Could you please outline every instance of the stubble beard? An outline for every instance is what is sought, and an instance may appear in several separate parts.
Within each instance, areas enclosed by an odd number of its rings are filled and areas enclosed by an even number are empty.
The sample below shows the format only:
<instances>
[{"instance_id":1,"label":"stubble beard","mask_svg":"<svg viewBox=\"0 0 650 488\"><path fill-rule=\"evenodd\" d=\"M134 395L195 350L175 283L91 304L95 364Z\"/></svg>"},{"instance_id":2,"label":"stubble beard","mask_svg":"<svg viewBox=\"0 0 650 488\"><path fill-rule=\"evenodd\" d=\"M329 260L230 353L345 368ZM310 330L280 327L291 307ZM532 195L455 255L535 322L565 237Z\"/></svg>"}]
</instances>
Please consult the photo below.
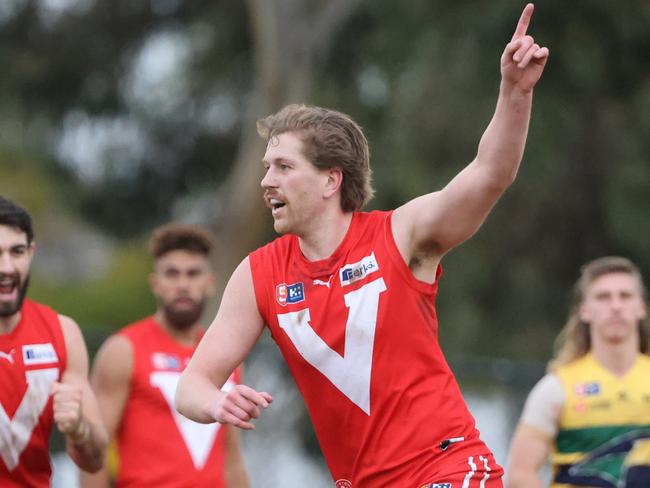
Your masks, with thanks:
<instances>
[{"instance_id":1,"label":"stubble beard","mask_svg":"<svg viewBox=\"0 0 650 488\"><path fill-rule=\"evenodd\" d=\"M18 295L15 301L11 303L0 303L0 318L7 318L12 316L20 311L27 293L29 285L30 276L28 275L25 280L23 284L18 283L19 288Z\"/></svg>"},{"instance_id":2,"label":"stubble beard","mask_svg":"<svg viewBox=\"0 0 650 488\"><path fill-rule=\"evenodd\" d=\"M163 307L164 316L171 326L178 330L187 330L199 322L205 307L205 301L195 303L193 307L192 307L179 310L175 308L173 304L165 304Z\"/></svg>"}]
</instances>

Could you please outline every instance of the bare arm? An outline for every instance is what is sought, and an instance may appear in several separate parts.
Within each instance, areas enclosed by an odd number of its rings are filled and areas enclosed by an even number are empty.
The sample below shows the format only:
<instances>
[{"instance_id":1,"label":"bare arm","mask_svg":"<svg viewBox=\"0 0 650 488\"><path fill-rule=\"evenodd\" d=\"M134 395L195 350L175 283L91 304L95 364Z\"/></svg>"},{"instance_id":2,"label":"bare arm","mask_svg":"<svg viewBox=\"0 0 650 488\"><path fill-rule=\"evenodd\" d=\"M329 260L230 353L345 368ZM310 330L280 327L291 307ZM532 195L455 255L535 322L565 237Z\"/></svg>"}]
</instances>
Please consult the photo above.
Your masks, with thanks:
<instances>
[{"instance_id":1,"label":"bare arm","mask_svg":"<svg viewBox=\"0 0 650 488\"><path fill-rule=\"evenodd\" d=\"M562 409L565 402L565 392L560 380L554 373L548 373L533 388L529 394L511 444L508 474L509 482L507 486L511 488L541 488L540 470L545 463L551 446L557 434Z\"/></svg>"},{"instance_id":2,"label":"bare arm","mask_svg":"<svg viewBox=\"0 0 650 488\"><path fill-rule=\"evenodd\" d=\"M224 464L224 476L227 488L250 488L250 482L246 471L240 446L240 433L238 429L231 425L222 427L227 429L226 434L225 459Z\"/></svg>"},{"instance_id":3,"label":"bare arm","mask_svg":"<svg viewBox=\"0 0 650 488\"><path fill-rule=\"evenodd\" d=\"M538 473L546 462L552 440L548 434L532 426L520 422L517 428L511 444L509 470L507 488L542 488L542 483Z\"/></svg>"},{"instance_id":4,"label":"bare arm","mask_svg":"<svg viewBox=\"0 0 650 488\"><path fill-rule=\"evenodd\" d=\"M197 422L206 423L217 422L231 424L246 429L254 429L250 419L259 417L259 407L267 408L273 398L266 392L258 392L244 385L238 385L225 394L220 389L235 368L240 364L259 338L264 326L263 320L258 311L254 293L253 283L248 257L240 264L231 277L227 285L217 314L198 346L189 364L182 374L176 391L175 402L176 407L181 414Z\"/></svg>"},{"instance_id":5,"label":"bare arm","mask_svg":"<svg viewBox=\"0 0 650 488\"><path fill-rule=\"evenodd\" d=\"M434 266L444 253L463 242L474 234L484 221L497 200L514 180L522 158L527 135L532 103L533 88L542 74L548 55L548 49L539 47L526 33L533 11L533 5L528 3L522 14L512 39L505 49L501 58L501 86L494 115L481 139L475 159L465 168L442 190L419 197L396 209L393 215L393 230L398 247L407 262L421 254L434 258Z\"/></svg>"},{"instance_id":6,"label":"bare arm","mask_svg":"<svg viewBox=\"0 0 650 488\"><path fill-rule=\"evenodd\" d=\"M113 440L122 418L124 408L129 394L133 362L133 355L131 343L124 336L114 335L103 344L96 356L91 378L91 382L109 438ZM81 488L108 488L110 478L105 466L95 474L81 473Z\"/></svg>"},{"instance_id":7,"label":"bare arm","mask_svg":"<svg viewBox=\"0 0 650 488\"><path fill-rule=\"evenodd\" d=\"M78 326L70 317L59 316L64 337L67 353L67 366L60 383L54 383L52 388L53 400L54 420L58 428L64 435L66 439L67 452L73 460L82 470L93 472L98 470L103 465L108 439L99 411L95 397L88 382L88 357L85 342Z\"/></svg>"}]
</instances>

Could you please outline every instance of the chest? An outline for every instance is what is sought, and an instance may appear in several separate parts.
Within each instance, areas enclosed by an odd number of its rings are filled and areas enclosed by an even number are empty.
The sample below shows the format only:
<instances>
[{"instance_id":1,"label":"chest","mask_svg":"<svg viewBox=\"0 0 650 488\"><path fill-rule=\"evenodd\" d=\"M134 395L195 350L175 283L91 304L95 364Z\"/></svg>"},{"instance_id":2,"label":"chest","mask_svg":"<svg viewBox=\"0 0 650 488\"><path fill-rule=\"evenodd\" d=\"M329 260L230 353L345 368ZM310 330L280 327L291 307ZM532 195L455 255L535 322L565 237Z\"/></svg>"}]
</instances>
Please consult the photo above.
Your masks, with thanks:
<instances>
[{"instance_id":1,"label":"chest","mask_svg":"<svg viewBox=\"0 0 650 488\"><path fill-rule=\"evenodd\" d=\"M620 379L593 374L579 381L571 381L566 386L567 400L562 416L564 427L601 426L616 424L650 424L650 382L636 375L630 378Z\"/></svg>"}]
</instances>

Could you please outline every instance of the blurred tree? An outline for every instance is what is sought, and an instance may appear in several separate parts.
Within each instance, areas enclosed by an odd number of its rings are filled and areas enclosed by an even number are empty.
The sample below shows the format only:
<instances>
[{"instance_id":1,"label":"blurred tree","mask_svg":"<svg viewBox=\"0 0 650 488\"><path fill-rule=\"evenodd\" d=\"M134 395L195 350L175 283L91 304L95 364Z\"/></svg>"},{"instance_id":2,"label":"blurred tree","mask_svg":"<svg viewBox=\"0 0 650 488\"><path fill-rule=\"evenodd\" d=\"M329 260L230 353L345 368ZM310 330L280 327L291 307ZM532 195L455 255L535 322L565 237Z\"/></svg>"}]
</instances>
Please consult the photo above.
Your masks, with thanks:
<instances>
[{"instance_id":1,"label":"blurred tree","mask_svg":"<svg viewBox=\"0 0 650 488\"><path fill-rule=\"evenodd\" d=\"M0 83L0 162L4 151L31 155L24 164L64 185L67 204L113 236L141 239L153 225L173 217L210 222L221 237L220 273L224 275L252 248L272 236L259 191L261 144L255 134L254 120L290 102L303 101L335 107L353 115L365 127L370 140L378 195L373 208L391 208L414 196L442 187L474 155L478 140L492 113L498 81L498 58L520 11L519 1L503 0L487 3L414 0L407 7L392 1L250 0L246 2L159 0L13 0L0 7L0 55L8 68ZM447 258L441 292L442 338L450 351L548 356L550 340L561 324L569 295L568 289L581 263L599 254L624 253L639 262L648 275L650 256L643 251L649 224L648 212L650 75L648 66L650 6L642 0L632 0L621 6L589 0L577 0L568 10L564 1L552 0L538 6L531 32L551 49L551 61L537 92L528 147L519 179L475 238ZM530 340L542 345L530 351Z\"/></svg>"}]
</instances>

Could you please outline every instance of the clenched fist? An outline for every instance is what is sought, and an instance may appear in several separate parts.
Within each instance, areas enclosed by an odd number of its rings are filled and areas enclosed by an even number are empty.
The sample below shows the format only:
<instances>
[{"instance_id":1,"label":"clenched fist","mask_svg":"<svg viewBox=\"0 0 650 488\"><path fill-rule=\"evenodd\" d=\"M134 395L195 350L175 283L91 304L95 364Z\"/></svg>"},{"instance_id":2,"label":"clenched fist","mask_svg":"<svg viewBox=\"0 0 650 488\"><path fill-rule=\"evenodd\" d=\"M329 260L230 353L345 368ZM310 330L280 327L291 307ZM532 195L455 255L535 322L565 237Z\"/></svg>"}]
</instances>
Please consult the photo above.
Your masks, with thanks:
<instances>
[{"instance_id":1,"label":"clenched fist","mask_svg":"<svg viewBox=\"0 0 650 488\"><path fill-rule=\"evenodd\" d=\"M77 444L82 443L87 439L89 432L89 426L84 422L82 410L82 401L83 395L81 386L55 382L52 387L54 420L60 432L67 436L73 443Z\"/></svg>"}]
</instances>

